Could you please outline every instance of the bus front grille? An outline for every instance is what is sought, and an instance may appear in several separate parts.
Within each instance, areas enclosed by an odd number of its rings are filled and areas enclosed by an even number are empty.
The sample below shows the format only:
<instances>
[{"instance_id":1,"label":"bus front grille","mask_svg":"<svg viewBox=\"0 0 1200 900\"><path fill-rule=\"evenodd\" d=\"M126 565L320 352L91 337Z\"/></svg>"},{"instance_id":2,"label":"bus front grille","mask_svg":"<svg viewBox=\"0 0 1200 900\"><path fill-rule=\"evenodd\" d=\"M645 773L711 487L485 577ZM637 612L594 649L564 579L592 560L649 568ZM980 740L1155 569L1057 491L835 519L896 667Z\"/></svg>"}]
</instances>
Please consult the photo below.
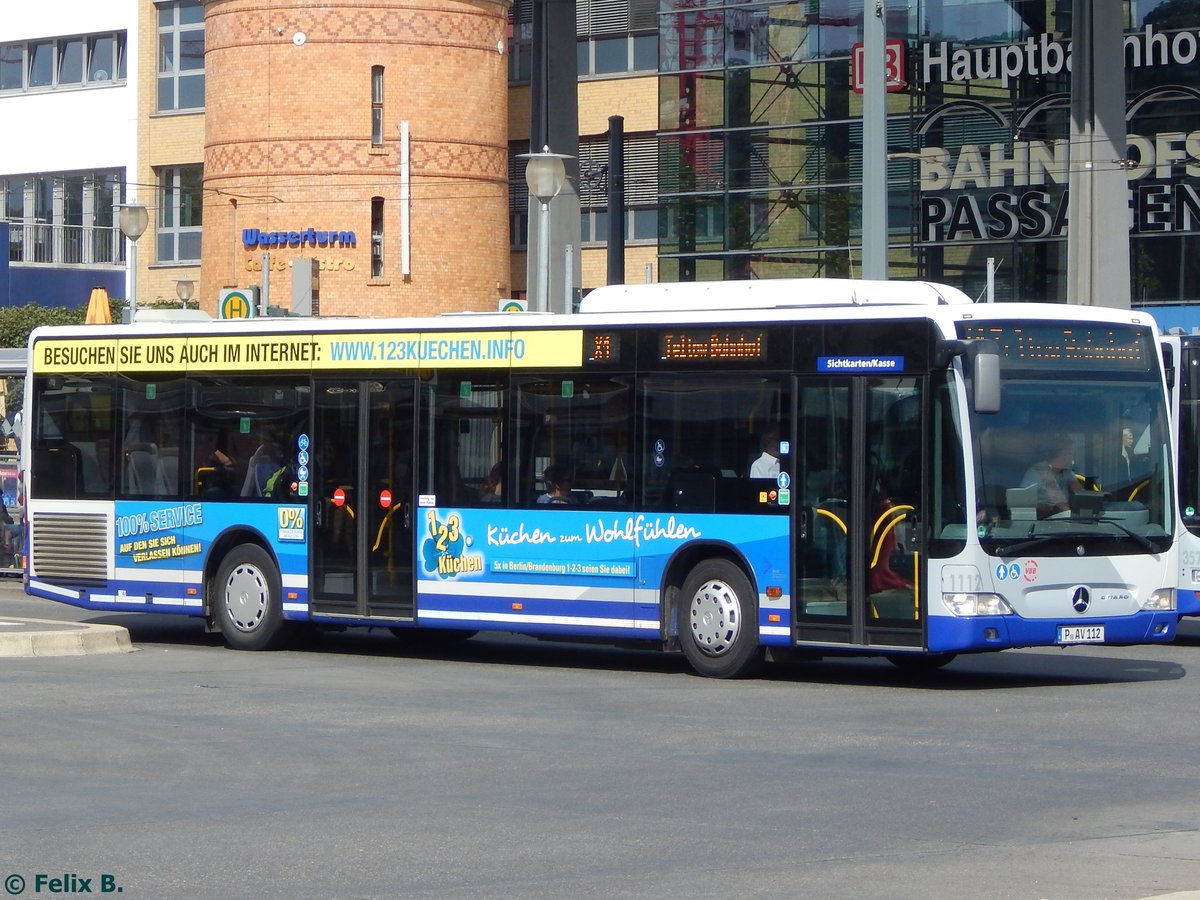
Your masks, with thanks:
<instances>
[{"instance_id":1,"label":"bus front grille","mask_svg":"<svg viewBox=\"0 0 1200 900\"><path fill-rule=\"evenodd\" d=\"M34 512L31 523L31 536L32 570L38 577L73 581L103 581L107 579L109 551L109 528L107 515L87 513Z\"/></svg>"}]
</instances>

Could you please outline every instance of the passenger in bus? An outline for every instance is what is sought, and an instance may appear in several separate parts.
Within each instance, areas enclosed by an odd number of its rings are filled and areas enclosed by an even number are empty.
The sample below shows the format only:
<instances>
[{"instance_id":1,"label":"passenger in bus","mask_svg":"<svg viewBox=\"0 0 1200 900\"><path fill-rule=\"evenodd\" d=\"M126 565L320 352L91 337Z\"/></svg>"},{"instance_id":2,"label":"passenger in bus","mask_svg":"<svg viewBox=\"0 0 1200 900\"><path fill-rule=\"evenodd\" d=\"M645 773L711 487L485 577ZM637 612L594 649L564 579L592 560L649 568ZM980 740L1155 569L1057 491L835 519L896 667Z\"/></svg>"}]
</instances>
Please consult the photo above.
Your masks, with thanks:
<instances>
[{"instance_id":1,"label":"passenger in bus","mask_svg":"<svg viewBox=\"0 0 1200 900\"><path fill-rule=\"evenodd\" d=\"M232 457L218 446L214 446L209 453L205 454L201 450L194 478L194 496L215 499L235 496L241 480L236 470L236 462Z\"/></svg>"},{"instance_id":2,"label":"passenger in bus","mask_svg":"<svg viewBox=\"0 0 1200 900\"><path fill-rule=\"evenodd\" d=\"M62 435L68 441L78 440L82 437L91 437L93 431L91 410L85 401L74 399L69 402L66 416L66 420Z\"/></svg>"},{"instance_id":3,"label":"passenger in bus","mask_svg":"<svg viewBox=\"0 0 1200 900\"><path fill-rule=\"evenodd\" d=\"M1031 466L1022 479L1020 487L1026 488L1037 487L1036 509L1038 518L1043 518L1070 509L1070 496L1083 488L1083 483L1074 470L1074 448L1068 436L1058 435L1052 444L1053 449L1046 459Z\"/></svg>"},{"instance_id":4,"label":"passenger in bus","mask_svg":"<svg viewBox=\"0 0 1200 900\"><path fill-rule=\"evenodd\" d=\"M556 463L547 467L543 476L546 492L538 498L537 503L544 505L578 505L577 499L572 496L573 479L571 477L569 468L565 465Z\"/></svg>"},{"instance_id":5,"label":"passenger in bus","mask_svg":"<svg viewBox=\"0 0 1200 900\"><path fill-rule=\"evenodd\" d=\"M21 527L15 520L9 511L7 505L0 499L0 541L0 558L6 563L11 560L14 566L20 567L19 556L21 552Z\"/></svg>"},{"instance_id":6,"label":"passenger in bus","mask_svg":"<svg viewBox=\"0 0 1200 900\"><path fill-rule=\"evenodd\" d=\"M777 429L772 428L764 431L760 439L761 455L752 462L749 473L749 478L762 479L776 479L780 471L780 459L779 433Z\"/></svg>"},{"instance_id":7,"label":"passenger in bus","mask_svg":"<svg viewBox=\"0 0 1200 900\"><path fill-rule=\"evenodd\" d=\"M1120 448L1117 463L1117 483L1128 483L1134 479L1134 433L1131 427L1126 426L1121 429L1120 440Z\"/></svg>"},{"instance_id":8,"label":"passenger in bus","mask_svg":"<svg viewBox=\"0 0 1200 900\"><path fill-rule=\"evenodd\" d=\"M504 463L501 461L494 464L482 483L480 490L480 502L498 504L503 502L503 493Z\"/></svg>"}]
</instances>

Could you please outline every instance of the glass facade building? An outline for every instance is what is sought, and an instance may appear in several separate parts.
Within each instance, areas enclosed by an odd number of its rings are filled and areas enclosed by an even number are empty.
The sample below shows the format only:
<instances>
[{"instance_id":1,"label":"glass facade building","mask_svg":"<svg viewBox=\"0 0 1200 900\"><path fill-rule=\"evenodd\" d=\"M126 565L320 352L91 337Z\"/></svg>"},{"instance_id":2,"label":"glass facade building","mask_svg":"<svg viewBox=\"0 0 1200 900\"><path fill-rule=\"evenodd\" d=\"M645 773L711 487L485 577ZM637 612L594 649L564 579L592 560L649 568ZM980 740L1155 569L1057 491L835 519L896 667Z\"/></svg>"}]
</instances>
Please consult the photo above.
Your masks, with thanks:
<instances>
[{"instance_id":1,"label":"glass facade building","mask_svg":"<svg viewBox=\"0 0 1200 900\"><path fill-rule=\"evenodd\" d=\"M864 161L859 76L864 0L800 0L772 3L733 3L662 0L659 15L659 256L661 281L860 275L863 165L887 165L889 277L946 281L977 295L983 291L989 258L996 265L996 299L1066 300L1072 22L1072 1L913 0L887 3L888 78L887 160ZM1128 149L1124 157L1101 163L1124 170L1129 189L1128 227L1134 304L1200 300L1200 30L1200 4L1175 0L1125 0L1123 6Z\"/></svg>"}]
</instances>

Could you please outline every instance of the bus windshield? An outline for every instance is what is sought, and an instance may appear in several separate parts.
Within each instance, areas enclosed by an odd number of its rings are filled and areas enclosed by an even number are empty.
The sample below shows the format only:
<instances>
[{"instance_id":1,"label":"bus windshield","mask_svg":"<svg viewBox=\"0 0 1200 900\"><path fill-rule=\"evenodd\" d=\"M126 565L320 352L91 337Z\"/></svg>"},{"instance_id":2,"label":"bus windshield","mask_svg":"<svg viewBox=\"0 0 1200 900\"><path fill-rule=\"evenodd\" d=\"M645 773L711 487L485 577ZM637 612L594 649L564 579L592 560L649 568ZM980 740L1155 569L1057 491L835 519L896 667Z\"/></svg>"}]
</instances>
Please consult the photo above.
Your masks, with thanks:
<instances>
[{"instance_id":1,"label":"bus windshield","mask_svg":"<svg viewBox=\"0 0 1200 900\"><path fill-rule=\"evenodd\" d=\"M991 555L1012 556L1034 553L1044 556L1077 554L1083 545L1088 555L1157 552L1170 546L1173 515L1168 417L1151 333L1141 327L1104 325L1081 328L1078 323L972 323L961 328L964 337L986 337L999 343L1004 387L1001 412L973 415L977 526L984 549Z\"/></svg>"}]
</instances>

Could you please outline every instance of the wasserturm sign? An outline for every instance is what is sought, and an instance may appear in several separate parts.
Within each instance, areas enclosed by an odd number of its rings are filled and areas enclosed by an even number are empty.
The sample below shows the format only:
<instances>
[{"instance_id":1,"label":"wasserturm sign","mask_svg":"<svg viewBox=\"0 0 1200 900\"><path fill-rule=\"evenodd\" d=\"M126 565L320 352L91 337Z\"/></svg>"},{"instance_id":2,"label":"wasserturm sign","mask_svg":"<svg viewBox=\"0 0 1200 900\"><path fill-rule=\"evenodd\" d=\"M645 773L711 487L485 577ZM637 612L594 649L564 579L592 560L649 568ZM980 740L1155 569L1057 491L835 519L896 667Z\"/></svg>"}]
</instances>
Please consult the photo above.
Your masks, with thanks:
<instances>
[{"instance_id":1,"label":"wasserturm sign","mask_svg":"<svg viewBox=\"0 0 1200 900\"><path fill-rule=\"evenodd\" d=\"M1057 41L1049 34L1027 37L1023 42L1000 45L955 48L951 42L929 42L922 45L921 80L926 84L941 82L966 82L983 79L999 79L1002 87L1007 87L1011 80L1025 76L1051 75L1071 70L1071 41ZM1192 64L1200 55L1200 32L1185 30L1163 33L1148 23L1142 31L1126 35L1124 39L1125 65L1131 69L1149 67Z\"/></svg>"},{"instance_id":2,"label":"wasserturm sign","mask_svg":"<svg viewBox=\"0 0 1200 900\"><path fill-rule=\"evenodd\" d=\"M249 250L282 247L294 248L315 247L356 247L356 232L350 231L306 229L293 231L275 231L265 232L255 228L242 229L242 240L245 249Z\"/></svg>"}]
</instances>

